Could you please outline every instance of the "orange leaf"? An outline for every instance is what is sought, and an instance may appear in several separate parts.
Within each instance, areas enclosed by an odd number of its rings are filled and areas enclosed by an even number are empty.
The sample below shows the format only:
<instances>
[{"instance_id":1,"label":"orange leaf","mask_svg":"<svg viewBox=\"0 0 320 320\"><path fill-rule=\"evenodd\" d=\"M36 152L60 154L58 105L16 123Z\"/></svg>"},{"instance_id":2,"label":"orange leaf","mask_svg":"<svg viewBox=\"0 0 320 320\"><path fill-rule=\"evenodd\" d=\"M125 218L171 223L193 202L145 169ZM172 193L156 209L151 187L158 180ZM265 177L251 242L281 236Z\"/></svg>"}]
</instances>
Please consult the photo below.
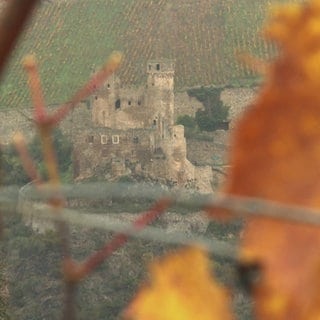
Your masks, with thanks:
<instances>
[{"instance_id":1,"label":"orange leaf","mask_svg":"<svg viewBox=\"0 0 320 320\"><path fill-rule=\"evenodd\" d=\"M263 198L285 203L320 208L320 27L320 1L314 0L303 4L287 5L278 9L265 34L280 46L280 53L275 62L271 64L265 84L257 101L247 112L239 123L234 135L234 144L231 156L231 170L225 189L225 193ZM256 307L258 319L313 319L320 318L319 294L320 258L320 230L314 227L264 218L251 218L245 227L241 255L244 262L258 262L262 267L262 278L259 285L253 290L257 301Z\"/></svg>"},{"instance_id":2,"label":"orange leaf","mask_svg":"<svg viewBox=\"0 0 320 320\"><path fill-rule=\"evenodd\" d=\"M144 320L193 320L197 319L202 320L207 320L222 319L226 320L231 319L229 300L225 290L219 286L211 276L210 269L210 261L204 252L197 248L189 248L169 255L163 259L152 264L150 270L151 276L150 285L143 287L125 312L125 318Z\"/></svg>"}]
</instances>

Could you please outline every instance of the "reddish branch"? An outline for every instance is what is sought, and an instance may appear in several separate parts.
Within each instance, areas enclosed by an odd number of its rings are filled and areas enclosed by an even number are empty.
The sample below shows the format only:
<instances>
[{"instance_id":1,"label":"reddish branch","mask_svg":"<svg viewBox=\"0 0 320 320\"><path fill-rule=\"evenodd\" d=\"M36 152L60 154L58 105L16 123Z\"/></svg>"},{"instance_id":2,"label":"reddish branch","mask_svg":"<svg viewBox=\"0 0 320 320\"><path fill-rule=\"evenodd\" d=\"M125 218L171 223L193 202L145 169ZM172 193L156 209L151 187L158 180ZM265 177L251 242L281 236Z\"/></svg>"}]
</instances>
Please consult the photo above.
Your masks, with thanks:
<instances>
[{"instance_id":1,"label":"reddish branch","mask_svg":"<svg viewBox=\"0 0 320 320\"><path fill-rule=\"evenodd\" d=\"M28 18L31 14L36 4L40 0L9 0L7 7L4 11L0 20L0 74L1 74L11 52L18 38L21 33Z\"/></svg>"},{"instance_id":2,"label":"reddish branch","mask_svg":"<svg viewBox=\"0 0 320 320\"><path fill-rule=\"evenodd\" d=\"M35 58L29 55L24 62L24 66L28 74L28 82L34 107L34 113L33 117L41 139L43 154L48 173L50 185L57 188L57 193L49 202L54 209L55 207L57 214L64 203L59 191L60 182L52 136L52 131L58 124L77 104L90 95L102 85L106 78L112 74L117 68L121 61L121 53L113 53L102 69L92 76L90 80L79 90L69 102L61 106L55 113L51 115L47 113L45 102L42 91L40 78ZM63 317L65 319L71 320L75 319L75 293L76 285L75 276L80 280L93 270L113 252L127 241L128 236L124 234L117 235L110 244L106 245L103 249L89 258L84 264L79 267L73 262L70 256L69 243L69 232L66 224L61 223L57 226L60 235L63 249L65 275L66 275L65 307ZM34 165L21 135L17 135L15 141L18 150L25 168L30 177L39 182L40 182L40 176ZM148 212L136 221L134 225L137 230L141 229L144 225L154 220L157 216L163 212L168 205L168 201L160 201ZM37 1L22 1L23 5L28 3L28 9L31 10L31 4ZM0 32L0 37L4 29L2 25ZM16 5L20 0L16 0ZM14 24L14 29L18 27ZM19 27L22 28L23 23Z\"/></svg>"},{"instance_id":3,"label":"reddish branch","mask_svg":"<svg viewBox=\"0 0 320 320\"><path fill-rule=\"evenodd\" d=\"M45 101L43 96L43 92L39 73L35 57L33 55L29 55L24 58L23 63L24 67L27 72L28 76L28 83L31 96L34 108L34 113L33 118L37 125L41 125L42 127L46 125L47 118L47 114L45 105Z\"/></svg>"},{"instance_id":4,"label":"reddish branch","mask_svg":"<svg viewBox=\"0 0 320 320\"><path fill-rule=\"evenodd\" d=\"M50 124L57 125L61 120L65 118L68 113L79 103L84 99L93 94L96 90L102 86L106 78L107 78L117 70L121 62L122 58L122 54L119 52L113 52L110 56L103 67L99 71L93 75L85 85L77 91L75 95L71 98L70 102L63 105L59 108L54 115L50 117Z\"/></svg>"},{"instance_id":5,"label":"reddish branch","mask_svg":"<svg viewBox=\"0 0 320 320\"><path fill-rule=\"evenodd\" d=\"M0 19L0 77L1 75L10 55L15 44L18 38L21 33L28 18L31 14L36 4L40 0L12 0L7 2L8 3L6 8L2 14L2 16ZM0 216L1 222L3 218ZM2 221L1 224L2 227Z\"/></svg>"},{"instance_id":6,"label":"reddish branch","mask_svg":"<svg viewBox=\"0 0 320 320\"><path fill-rule=\"evenodd\" d=\"M107 258L114 252L126 243L130 236L124 233L120 233L115 235L113 239L107 244L103 248L92 255L83 263L79 265L72 260L66 260L64 266L64 271L65 277L68 282L76 283L84 278L89 274L96 268ZM168 208L172 201L169 199L161 199L155 203L151 209L137 218L137 220L133 222L132 226L137 232L152 222L158 217L165 212L166 209Z\"/></svg>"},{"instance_id":7,"label":"reddish branch","mask_svg":"<svg viewBox=\"0 0 320 320\"><path fill-rule=\"evenodd\" d=\"M13 136L13 141L16 149L18 152L20 158L24 169L27 174L32 181L37 185L42 182L39 174L36 168L33 160L30 155L28 150L26 141L24 137L21 133L16 133L14 137Z\"/></svg>"},{"instance_id":8,"label":"reddish branch","mask_svg":"<svg viewBox=\"0 0 320 320\"><path fill-rule=\"evenodd\" d=\"M41 82L35 57L32 55L27 56L24 60L24 67L28 74L28 82L34 107L34 120L38 128L47 129L57 126L59 122L65 118L69 112L77 106L81 101L89 96L102 86L106 78L110 76L119 66L123 56L118 52L113 52L110 56L105 65L88 80L76 93L71 99L70 102L63 104L56 112L51 115L48 114L46 110L44 98L42 94Z\"/></svg>"}]
</instances>

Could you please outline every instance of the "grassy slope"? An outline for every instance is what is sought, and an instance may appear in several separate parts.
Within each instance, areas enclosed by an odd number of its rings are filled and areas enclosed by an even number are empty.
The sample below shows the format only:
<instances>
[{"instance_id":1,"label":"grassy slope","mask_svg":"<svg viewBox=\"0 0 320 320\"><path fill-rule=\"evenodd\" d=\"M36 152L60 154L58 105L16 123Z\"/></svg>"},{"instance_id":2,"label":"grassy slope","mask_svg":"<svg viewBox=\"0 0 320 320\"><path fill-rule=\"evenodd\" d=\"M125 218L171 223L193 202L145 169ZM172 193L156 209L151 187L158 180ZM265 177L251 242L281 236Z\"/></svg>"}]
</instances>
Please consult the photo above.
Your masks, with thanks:
<instances>
[{"instance_id":1,"label":"grassy slope","mask_svg":"<svg viewBox=\"0 0 320 320\"><path fill-rule=\"evenodd\" d=\"M3 307L0 311L5 311L11 315L10 319L29 320L60 319L63 305L63 286L61 276L61 261L60 242L55 233L35 234L26 226L18 215L13 214L7 216L5 222L4 237L0 244L0 256L6 264L6 282L10 295L10 304ZM77 296L77 319L106 319L110 320L119 319L119 314L128 304L141 284L143 279L147 279L147 266L153 258L175 248L175 245L166 245L162 243L131 238L124 248L119 249L92 274L79 284ZM75 227L71 227L71 238L72 256L77 261L82 261L96 250L100 248L111 239L112 235L103 230ZM238 231L240 226L238 222L222 225L211 221L205 236L209 238L213 236L219 240L226 241L233 245L237 238ZM234 265L227 261L223 261L216 256L214 267L221 281L232 284L236 276ZM161 219L153 225L162 228L166 228L166 223ZM239 319L246 319L244 311L240 310ZM240 307L247 307L248 303L242 299L242 305L238 306L238 312ZM193 231L194 236L200 235ZM235 235L231 240L230 235Z\"/></svg>"},{"instance_id":2,"label":"grassy slope","mask_svg":"<svg viewBox=\"0 0 320 320\"><path fill-rule=\"evenodd\" d=\"M35 52L39 60L48 103L60 102L67 99L70 95L90 74L95 67L101 64L112 50L122 50L125 55L125 60L119 74L125 84L142 83L147 59L162 58L176 58L176 84L177 88L201 85L230 83L238 79L252 77L251 72L241 66L235 57L237 51L250 52L264 58L268 58L273 50L259 38L258 31L264 19L269 0L204 0L200 1L188 0L156 0L152 1L140 0L79 0L73 1L43 2L24 37L17 49L10 65L8 75L0 90L0 106L15 107L30 104L25 84L26 80L19 63L23 55L29 52Z\"/></svg>"}]
</instances>

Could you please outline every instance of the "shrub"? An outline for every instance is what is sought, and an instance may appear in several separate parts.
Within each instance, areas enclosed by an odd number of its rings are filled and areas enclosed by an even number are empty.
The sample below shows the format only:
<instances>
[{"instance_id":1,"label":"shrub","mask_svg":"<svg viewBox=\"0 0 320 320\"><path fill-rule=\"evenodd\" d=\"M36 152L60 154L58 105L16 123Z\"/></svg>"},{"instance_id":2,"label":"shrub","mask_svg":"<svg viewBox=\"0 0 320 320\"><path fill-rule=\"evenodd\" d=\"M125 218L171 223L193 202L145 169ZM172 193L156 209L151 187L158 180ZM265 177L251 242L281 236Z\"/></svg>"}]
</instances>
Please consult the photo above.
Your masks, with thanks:
<instances>
[{"instance_id":1,"label":"shrub","mask_svg":"<svg viewBox=\"0 0 320 320\"><path fill-rule=\"evenodd\" d=\"M188 115L181 115L179 116L178 117L176 123L182 125L186 128L194 129L196 127L196 123L195 118L192 117Z\"/></svg>"},{"instance_id":2,"label":"shrub","mask_svg":"<svg viewBox=\"0 0 320 320\"><path fill-rule=\"evenodd\" d=\"M3 147L1 157L1 169L3 173L3 183L6 185L22 185L27 183L29 179L24 170L19 157L12 144L7 146ZM72 174L72 143L65 137L60 129L56 129L53 136L59 170L63 181L67 181L71 180ZM28 146L31 155L35 162L38 163L38 168L42 176L46 176L46 169L42 157L41 144L38 137L35 137Z\"/></svg>"},{"instance_id":3,"label":"shrub","mask_svg":"<svg viewBox=\"0 0 320 320\"><path fill-rule=\"evenodd\" d=\"M202 87L198 88L188 89L188 95L195 98L203 104L205 110L199 110L196 112L195 121L201 131L212 131L217 130L220 126L221 122L227 121L229 113L228 107L224 105L220 98L222 88L210 87Z\"/></svg>"}]
</instances>

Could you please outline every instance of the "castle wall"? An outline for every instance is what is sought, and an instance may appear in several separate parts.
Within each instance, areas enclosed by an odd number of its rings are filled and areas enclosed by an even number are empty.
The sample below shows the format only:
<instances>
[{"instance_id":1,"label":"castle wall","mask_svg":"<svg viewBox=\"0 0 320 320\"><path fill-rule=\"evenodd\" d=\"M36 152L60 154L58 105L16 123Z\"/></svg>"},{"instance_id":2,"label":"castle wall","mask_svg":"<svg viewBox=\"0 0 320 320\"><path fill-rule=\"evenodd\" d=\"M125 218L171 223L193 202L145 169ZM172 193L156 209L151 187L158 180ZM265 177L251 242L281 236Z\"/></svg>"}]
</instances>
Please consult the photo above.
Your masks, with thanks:
<instances>
[{"instance_id":1,"label":"castle wall","mask_svg":"<svg viewBox=\"0 0 320 320\"><path fill-rule=\"evenodd\" d=\"M233 128L237 120L240 116L245 110L254 100L257 94L258 88L230 88L222 91L221 94L221 99L224 103L226 105L230 107L229 112L230 128Z\"/></svg>"},{"instance_id":2,"label":"castle wall","mask_svg":"<svg viewBox=\"0 0 320 320\"><path fill-rule=\"evenodd\" d=\"M117 129L125 130L129 128L150 128L155 127L160 131L160 135L164 137L169 133L168 128L174 124L174 120L173 116L174 112L174 65L172 61L162 60L164 61L149 62L147 69L148 74L146 87L132 88L122 88L120 82L113 76L98 93L93 100L93 122L98 126L102 126Z\"/></svg>"},{"instance_id":3,"label":"castle wall","mask_svg":"<svg viewBox=\"0 0 320 320\"><path fill-rule=\"evenodd\" d=\"M181 125L177 125L172 127L172 137L170 142L167 147L168 161L168 175L167 179L172 179L173 181L177 181L179 185L186 185L190 181L195 180L195 170L194 166L187 158L187 153L186 140L184 136L184 127Z\"/></svg>"},{"instance_id":4,"label":"castle wall","mask_svg":"<svg viewBox=\"0 0 320 320\"><path fill-rule=\"evenodd\" d=\"M155 179L176 181L180 185L187 185L199 178L199 172L205 172L206 176L199 183L199 189L208 192L212 185L208 182L212 177L212 173L208 168L204 167L199 171L187 158L187 154L186 141L184 137L184 126L174 126L172 129L172 139L167 139L158 145L156 142L156 130L139 129L125 130L118 130L106 128L97 128L79 131L79 135L75 135L75 150L78 150L75 155L75 161L78 172L76 173L78 179L87 178L93 176L104 178L109 178L133 174L144 175L149 176Z\"/></svg>"},{"instance_id":5,"label":"castle wall","mask_svg":"<svg viewBox=\"0 0 320 320\"><path fill-rule=\"evenodd\" d=\"M121 167L125 164L129 171L122 174L135 173L136 170L143 170L148 167L153 158L154 153L158 150L155 141L155 134L154 130L142 129L120 130L100 127L86 130L81 130L74 140L75 159L77 170L76 175L79 178L89 177L93 175L116 175L114 171Z\"/></svg>"},{"instance_id":6,"label":"castle wall","mask_svg":"<svg viewBox=\"0 0 320 320\"><path fill-rule=\"evenodd\" d=\"M92 119L94 124L98 126L103 126L111 128L124 130L130 128L144 128L150 126L150 123L147 123L148 113L150 113L150 109L146 105L144 88L129 88L125 89L116 87L117 88L104 88L104 91L100 94L95 96L92 102Z\"/></svg>"},{"instance_id":7,"label":"castle wall","mask_svg":"<svg viewBox=\"0 0 320 320\"><path fill-rule=\"evenodd\" d=\"M211 166L198 166L200 167L195 167L195 178L194 183L198 190L199 191L205 193L210 193L212 192L212 188L213 174Z\"/></svg>"},{"instance_id":8,"label":"castle wall","mask_svg":"<svg viewBox=\"0 0 320 320\"><path fill-rule=\"evenodd\" d=\"M207 133L208 137L211 137L211 141L208 141L196 139L187 139L187 157L193 164L198 165L220 165L228 163L227 157L229 148L229 133L223 130L219 130L211 133Z\"/></svg>"},{"instance_id":9,"label":"castle wall","mask_svg":"<svg viewBox=\"0 0 320 320\"><path fill-rule=\"evenodd\" d=\"M227 159L228 147L221 144L217 144L213 142L205 141L201 141L192 139L188 139L187 144L188 148L187 157L194 165L212 165L225 164L227 163Z\"/></svg>"}]
</instances>

